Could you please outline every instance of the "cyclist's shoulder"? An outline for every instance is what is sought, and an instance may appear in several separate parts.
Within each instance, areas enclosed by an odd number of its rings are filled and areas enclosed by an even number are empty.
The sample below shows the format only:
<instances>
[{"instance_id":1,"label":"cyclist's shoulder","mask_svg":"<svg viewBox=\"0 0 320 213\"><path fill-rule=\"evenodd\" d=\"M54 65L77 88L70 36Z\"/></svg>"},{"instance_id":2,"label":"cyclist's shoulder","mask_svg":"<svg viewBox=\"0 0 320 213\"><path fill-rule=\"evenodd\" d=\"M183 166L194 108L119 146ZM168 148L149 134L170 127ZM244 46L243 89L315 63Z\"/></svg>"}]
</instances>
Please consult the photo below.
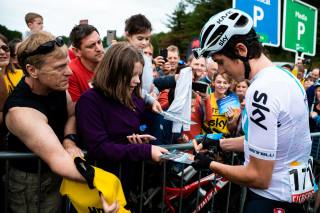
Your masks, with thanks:
<instances>
[{"instance_id":1,"label":"cyclist's shoulder","mask_svg":"<svg viewBox=\"0 0 320 213\"><path fill-rule=\"evenodd\" d=\"M253 92L254 93L250 95L253 95L258 92L269 94L275 97L284 95L288 95L282 93L287 92L291 90L290 88L296 87L298 83L296 82L294 78L277 67L267 67L258 72L251 81L251 85L248 89L249 94Z\"/></svg>"}]
</instances>

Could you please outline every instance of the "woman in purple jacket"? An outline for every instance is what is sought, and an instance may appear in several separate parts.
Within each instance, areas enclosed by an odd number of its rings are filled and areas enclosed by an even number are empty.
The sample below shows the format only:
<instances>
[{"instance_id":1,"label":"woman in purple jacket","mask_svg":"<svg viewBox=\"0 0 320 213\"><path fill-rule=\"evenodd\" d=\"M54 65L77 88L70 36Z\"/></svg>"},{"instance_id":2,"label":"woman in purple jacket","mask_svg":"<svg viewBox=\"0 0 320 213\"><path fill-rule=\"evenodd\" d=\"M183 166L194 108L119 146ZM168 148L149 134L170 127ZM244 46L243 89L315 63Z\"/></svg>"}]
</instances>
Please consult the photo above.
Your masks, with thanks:
<instances>
[{"instance_id":1,"label":"woman in purple jacket","mask_svg":"<svg viewBox=\"0 0 320 213\"><path fill-rule=\"evenodd\" d=\"M83 141L85 147L88 151L88 156L92 159L97 160L99 167L119 176L119 165L122 164L121 169L121 180L125 194L128 195L128 193L136 162L151 159L157 162L164 160L158 156L165 153L168 154L168 150L157 146L150 145L148 140L154 138L149 135L139 136L140 130L139 128L143 123L145 111L144 103L141 97L141 76L144 64L143 57L139 50L127 43L120 43L112 45L105 55L92 81L93 88L85 92L78 101L76 107L76 116L78 129Z\"/></svg>"}]
</instances>

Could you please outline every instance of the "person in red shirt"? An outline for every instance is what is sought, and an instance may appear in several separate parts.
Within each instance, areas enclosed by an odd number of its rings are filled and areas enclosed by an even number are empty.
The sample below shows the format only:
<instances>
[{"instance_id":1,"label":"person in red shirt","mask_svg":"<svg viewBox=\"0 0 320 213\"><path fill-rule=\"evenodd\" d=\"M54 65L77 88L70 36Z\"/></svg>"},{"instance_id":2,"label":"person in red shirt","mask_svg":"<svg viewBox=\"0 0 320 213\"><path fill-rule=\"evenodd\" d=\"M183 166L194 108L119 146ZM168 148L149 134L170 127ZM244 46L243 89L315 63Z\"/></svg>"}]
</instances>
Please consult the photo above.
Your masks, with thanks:
<instances>
[{"instance_id":1,"label":"person in red shirt","mask_svg":"<svg viewBox=\"0 0 320 213\"><path fill-rule=\"evenodd\" d=\"M70 61L72 61L72 60L77 58L77 56L72 52L73 48L72 50L73 46L71 44L69 48L68 47L69 57Z\"/></svg>"},{"instance_id":2,"label":"person in red shirt","mask_svg":"<svg viewBox=\"0 0 320 213\"><path fill-rule=\"evenodd\" d=\"M70 34L70 39L72 46L72 50L78 57L70 62L69 66L73 73L73 74L69 79L69 86L68 90L74 103L80 98L81 94L90 88L90 82L99 63L102 59L104 55L104 51L102 43L101 38L98 31L94 26L86 24L81 24L74 27Z\"/></svg>"}]
</instances>

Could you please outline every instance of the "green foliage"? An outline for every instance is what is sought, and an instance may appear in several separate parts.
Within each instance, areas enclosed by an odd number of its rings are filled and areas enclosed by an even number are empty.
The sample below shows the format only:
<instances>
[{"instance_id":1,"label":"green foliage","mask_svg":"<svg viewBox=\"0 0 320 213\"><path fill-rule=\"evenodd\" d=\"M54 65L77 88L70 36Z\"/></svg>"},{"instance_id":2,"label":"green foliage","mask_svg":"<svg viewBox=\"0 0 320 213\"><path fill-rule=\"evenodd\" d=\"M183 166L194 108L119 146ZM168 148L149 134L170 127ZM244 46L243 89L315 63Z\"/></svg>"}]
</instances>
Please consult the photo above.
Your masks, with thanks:
<instances>
[{"instance_id":1,"label":"green foliage","mask_svg":"<svg viewBox=\"0 0 320 213\"><path fill-rule=\"evenodd\" d=\"M107 46L107 36L104 36L102 40L103 47L106 48ZM124 41L124 37L122 36L123 37L118 37L115 39L119 42Z\"/></svg>"},{"instance_id":2,"label":"green foliage","mask_svg":"<svg viewBox=\"0 0 320 213\"><path fill-rule=\"evenodd\" d=\"M194 37L198 37L203 26L213 15L227 8L231 7L231 0L186 0L179 3L176 8L172 15L168 15L168 22L167 26L171 31L164 36L160 41L156 43L157 46L166 47L170 45L175 45L179 48L181 59L186 60L186 56L187 50L189 43Z\"/></svg>"},{"instance_id":3,"label":"green foliage","mask_svg":"<svg viewBox=\"0 0 320 213\"><path fill-rule=\"evenodd\" d=\"M159 53L161 48L165 48L167 46L161 46L161 42L166 36L166 34L162 32L157 34L152 34L150 40L151 44L153 45L154 49L153 54L154 52L154 58L158 56Z\"/></svg>"},{"instance_id":4,"label":"green foliage","mask_svg":"<svg viewBox=\"0 0 320 213\"><path fill-rule=\"evenodd\" d=\"M0 26L0 33L3 35L10 41L16 38L21 39L22 39L22 33L18 31L13 31L6 28L5 26L1 25Z\"/></svg>"},{"instance_id":5,"label":"green foliage","mask_svg":"<svg viewBox=\"0 0 320 213\"><path fill-rule=\"evenodd\" d=\"M61 36L65 44L68 45L69 37L63 36Z\"/></svg>"},{"instance_id":6,"label":"green foliage","mask_svg":"<svg viewBox=\"0 0 320 213\"><path fill-rule=\"evenodd\" d=\"M320 56L319 52L320 48L320 24L319 20L320 6L320 1L318 0L301 0L304 2L317 8L318 10L318 19L317 26L316 49L316 55L314 57L306 56L306 58L310 58L312 61L312 69L316 67L320 67ZM282 50L282 52L287 52L283 50ZM292 61L294 61L294 56L293 59Z\"/></svg>"},{"instance_id":7,"label":"green foliage","mask_svg":"<svg viewBox=\"0 0 320 213\"><path fill-rule=\"evenodd\" d=\"M171 32L151 35L151 41L156 50L154 50L155 56L159 51L159 47L166 47L172 44L178 46L182 60L183 59L184 61L189 43L194 37L198 37L203 26L213 15L226 9L232 7L232 0L182 0L177 6L174 12L170 15L168 15L167 25ZM275 61L289 61L294 62L296 54L283 50L281 46L277 48L273 47L266 47L266 48L271 59ZM319 18L320 6L320 0L302 0L306 3L318 8L318 16ZM320 65L320 55L318 54L314 57L305 57L310 59L313 61L312 68ZM320 23L318 20L316 48L319 53L320 45ZM280 2L283 6L283 1Z\"/></svg>"}]
</instances>

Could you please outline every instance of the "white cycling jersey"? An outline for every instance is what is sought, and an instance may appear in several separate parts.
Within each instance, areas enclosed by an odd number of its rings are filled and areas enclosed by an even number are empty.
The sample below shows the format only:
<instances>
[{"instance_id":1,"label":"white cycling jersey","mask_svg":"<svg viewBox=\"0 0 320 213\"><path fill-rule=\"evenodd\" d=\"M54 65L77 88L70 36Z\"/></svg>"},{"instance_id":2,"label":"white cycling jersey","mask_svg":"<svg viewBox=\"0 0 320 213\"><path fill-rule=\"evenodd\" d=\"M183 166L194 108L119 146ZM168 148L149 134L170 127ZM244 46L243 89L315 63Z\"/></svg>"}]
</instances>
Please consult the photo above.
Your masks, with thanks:
<instances>
[{"instance_id":1,"label":"white cycling jersey","mask_svg":"<svg viewBox=\"0 0 320 213\"><path fill-rule=\"evenodd\" d=\"M311 141L308 122L309 116L307 104L307 99L305 91L299 80L289 72L279 67L268 67L263 69L251 80L251 84L246 93L246 108L243 117L242 123L245 134L244 148L245 156L245 164L249 164L249 156L264 160L275 160L275 164L270 187L265 190L255 189L249 188L254 192L266 198L279 201L293 202L291 191L290 178L289 172L292 167L292 163L307 164L310 155L311 147Z\"/></svg>"}]
</instances>

